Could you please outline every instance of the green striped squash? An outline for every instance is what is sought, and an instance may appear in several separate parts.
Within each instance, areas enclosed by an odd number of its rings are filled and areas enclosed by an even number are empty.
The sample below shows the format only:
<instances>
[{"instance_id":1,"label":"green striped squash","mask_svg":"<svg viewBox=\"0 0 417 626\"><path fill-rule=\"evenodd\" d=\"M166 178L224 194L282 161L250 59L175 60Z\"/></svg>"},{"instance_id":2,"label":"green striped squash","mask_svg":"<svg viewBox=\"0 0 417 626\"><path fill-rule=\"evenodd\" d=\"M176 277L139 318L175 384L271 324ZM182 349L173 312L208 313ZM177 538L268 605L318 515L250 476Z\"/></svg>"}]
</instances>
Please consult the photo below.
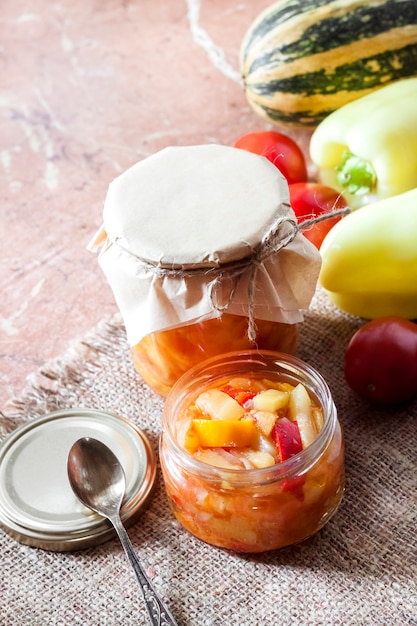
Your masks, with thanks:
<instances>
[{"instance_id":1,"label":"green striped squash","mask_svg":"<svg viewBox=\"0 0 417 626\"><path fill-rule=\"evenodd\" d=\"M294 126L315 126L326 116L343 105L401 78L417 75L417 0L284 0L274 4L261 13L251 26L243 39L240 54L240 65L247 100L257 114L273 123Z\"/></svg>"}]
</instances>

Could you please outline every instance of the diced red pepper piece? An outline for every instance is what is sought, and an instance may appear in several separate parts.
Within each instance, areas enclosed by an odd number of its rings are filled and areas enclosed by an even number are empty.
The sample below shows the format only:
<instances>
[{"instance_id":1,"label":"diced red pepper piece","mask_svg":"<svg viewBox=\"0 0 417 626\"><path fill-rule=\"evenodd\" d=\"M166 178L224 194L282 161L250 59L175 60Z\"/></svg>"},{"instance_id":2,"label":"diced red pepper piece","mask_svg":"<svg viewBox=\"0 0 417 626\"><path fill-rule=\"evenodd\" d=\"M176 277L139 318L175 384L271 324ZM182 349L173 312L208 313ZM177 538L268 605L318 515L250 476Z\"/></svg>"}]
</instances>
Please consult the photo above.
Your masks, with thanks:
<instances>
[{"instance_id":1,"label":"diced red pepper piece","mask_svg":"<svg viewBox=\"0 0 417 626\"><path fill-rule=\"evenodd\" d=\"M236 396L235 398L238 403L242 406L244 406L245 405L247 401L251 400L257 394L247 391L240 391Z\"/></svg>"},{"instance_id":2,"label":"diced red pepper piece","mask_svg":"<svg viewBox=\"0 0 417 626\"><path fill-rule=\"evenodd\" d=\"M227 394L238 402L242 406L249 400L253 398L257 394L249 391L237 389L230 385L226 385L220 390Z\"/></svg>"},{"instance_id":3,"label":"diced red pepper piece","mask_svg":"<svg viewBox=\"0 0 417 626\"><path fill-rule=\"evenodd\" d=\"M277 449L279 460L281 462L295 455L303 449L300 432L296 421L291 421L286 418L278 419L271 432L271 437Z\"/></svg>"}]
</instances>

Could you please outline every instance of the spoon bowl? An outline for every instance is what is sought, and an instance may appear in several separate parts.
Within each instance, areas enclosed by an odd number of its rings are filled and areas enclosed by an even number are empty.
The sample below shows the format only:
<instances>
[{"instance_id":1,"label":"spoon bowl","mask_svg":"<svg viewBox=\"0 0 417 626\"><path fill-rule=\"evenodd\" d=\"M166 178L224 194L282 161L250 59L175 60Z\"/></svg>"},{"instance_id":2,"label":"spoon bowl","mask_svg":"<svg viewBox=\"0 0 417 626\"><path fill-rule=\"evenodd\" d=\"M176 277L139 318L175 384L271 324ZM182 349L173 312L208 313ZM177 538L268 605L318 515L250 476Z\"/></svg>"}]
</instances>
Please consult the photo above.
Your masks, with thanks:
<instances>
[{"instance_id":1,"label":"spoon bowl","mask_svg":"<svg viewBox=\"0 0 417 626\"><path fill-rule=\"evenodd\" d=\"M86 507L109 520L112 524L120 540L126 554L131 564L143 594L150 621L153 626L177 626L176 622L150 581L133 547L120 518L120 509L125 492L125 476L123 468L115 454L104 444L95 438L85 437L76 441L71 448L68 456L67 465L68 478L72 489L77 497Z\"/></svg>"},{"instance_id":2,"label":"spoon bowl","mask_svg":"<svg viewBox=\"0 0 417 626\"><path fill-rule=\"evenodd\" d=\"M89 438L78 439L71 448L68 458L68 475L71 486L78 499L88 508L103 516L105 511L110 512L119 511L125 493L126 483L124 470L114 453L106 446L98 440Z\"/></svg>"}]
</instances>

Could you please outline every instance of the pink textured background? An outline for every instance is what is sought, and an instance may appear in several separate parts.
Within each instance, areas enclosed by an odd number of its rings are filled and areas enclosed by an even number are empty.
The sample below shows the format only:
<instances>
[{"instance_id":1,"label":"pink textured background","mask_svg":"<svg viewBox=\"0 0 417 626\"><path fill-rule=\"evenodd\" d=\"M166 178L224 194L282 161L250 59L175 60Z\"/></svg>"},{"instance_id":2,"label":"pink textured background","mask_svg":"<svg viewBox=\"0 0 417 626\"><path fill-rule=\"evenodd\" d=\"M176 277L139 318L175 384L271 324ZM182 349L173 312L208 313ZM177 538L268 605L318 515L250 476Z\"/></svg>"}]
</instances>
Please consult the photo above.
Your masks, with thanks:
<instances>
[{"instance_id":1,"label":"pink textured background","mask_svg":"<svg viewBox=\"0 0 417 626\"><path fill-rule=\"evenodd\" d=\"M25 387L25 377L62 352L71 340L81 336L101 319L110 317L116 310L113 296L98 266L96 258L85 247L101 223L101 210L109 182L133 163L166 146L216 142L227 145L246 132L269 128L248 107L238 76L238 52L243 35L257 14L271 3L267 0L243 2L236 0L62 0L56 3L45 0L3 0L0 19L1 51L0 122L0 228L2 243L0 266L0 408Z\"/></svg>"}]
</instances>

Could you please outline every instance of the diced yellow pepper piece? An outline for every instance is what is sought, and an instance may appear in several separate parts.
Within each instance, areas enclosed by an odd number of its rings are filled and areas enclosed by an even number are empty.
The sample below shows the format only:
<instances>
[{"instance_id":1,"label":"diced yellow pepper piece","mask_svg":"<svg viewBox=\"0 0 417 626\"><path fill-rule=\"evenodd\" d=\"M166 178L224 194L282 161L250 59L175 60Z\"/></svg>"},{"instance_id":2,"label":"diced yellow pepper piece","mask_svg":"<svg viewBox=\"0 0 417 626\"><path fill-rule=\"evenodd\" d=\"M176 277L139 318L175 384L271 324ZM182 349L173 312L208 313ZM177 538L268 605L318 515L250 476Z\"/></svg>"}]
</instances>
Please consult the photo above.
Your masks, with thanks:
<instances>
[{"instance_id":1,"label":"diced yellow pepper piece","mask_svg":"<svg viewBox=\"0 0 417 626\"><path fill-rule=\"evenodd\" d=\"M200 410L208 415L214 420L239 420L244 416L245 411L241 405L237 401L227 394L217 389L209 389L198 396L195 403Z\"/></svg>"},{"instance_id":2,"label":"diced yellow pepper piece","mask_svg":"<svg viewBox=\"0 0 417 626\"><path fill-rule=\"evenodd\" d=\"M215 420L193 419L192 422L193 428L197 436L202 447L243 447L250 446L254 436L256 435L256 427L252 419L234 420Z\"/></svg>"},{"instance_id":3,"label":"diced yellow pepper piece","mask_svg":"<svg viewBox=\"0 0 417 626\"><path fill-rule=\"evenodd\" d=\"M273 412L278 410L287 406L289 401L289 393L275 389L268 389L257 394L253 399L253 405L254 409L264 411Z\"/></svg>"}]
</instances>

